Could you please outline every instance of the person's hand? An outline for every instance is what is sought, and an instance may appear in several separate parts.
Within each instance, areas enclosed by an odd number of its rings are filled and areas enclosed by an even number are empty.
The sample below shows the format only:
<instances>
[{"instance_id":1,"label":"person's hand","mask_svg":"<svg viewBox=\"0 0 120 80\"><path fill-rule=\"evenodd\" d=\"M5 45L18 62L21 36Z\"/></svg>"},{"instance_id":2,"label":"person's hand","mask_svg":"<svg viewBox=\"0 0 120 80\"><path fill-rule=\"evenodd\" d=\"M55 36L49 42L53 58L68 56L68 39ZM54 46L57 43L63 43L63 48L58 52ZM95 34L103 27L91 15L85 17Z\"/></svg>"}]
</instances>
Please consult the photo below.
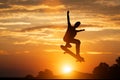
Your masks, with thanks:
<instances>
[{"instance_id":1,"label":"person's hand","mask_svg":"<svg viewBox=\"0 0 120 80\"><path fill-rule=\"evenodd\" d=\"M68 9L67 14L69 14L69 10Z\"/></svg>"},{"instance_id":2,"label":"person's hand","mask_svg":"<svg viewBox=\"0 0 120 80\"><path fill-rule=\"evenodd\" d=\"M85 31L85 29L82 30Z\"/></svg>"}]
</instances>

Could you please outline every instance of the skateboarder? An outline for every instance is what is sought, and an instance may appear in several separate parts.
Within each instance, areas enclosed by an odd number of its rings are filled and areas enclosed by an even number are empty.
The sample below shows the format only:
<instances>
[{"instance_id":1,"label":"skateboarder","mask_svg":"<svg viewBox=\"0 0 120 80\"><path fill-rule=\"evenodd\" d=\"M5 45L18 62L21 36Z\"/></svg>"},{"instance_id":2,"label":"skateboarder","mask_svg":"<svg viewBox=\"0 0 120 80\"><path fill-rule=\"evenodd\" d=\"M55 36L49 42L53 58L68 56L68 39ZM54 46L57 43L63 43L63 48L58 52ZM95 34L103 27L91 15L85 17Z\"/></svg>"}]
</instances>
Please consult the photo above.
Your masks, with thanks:
<instances>
[{"instance_id":1,"label":"skateboarder","mask_svg":"<svg viewBox=\"0 0 120 80\"><path fill-rule=\"evenodd\" d=\"M76 29L81 23L80 22L76 22L73 27L70 22L69 11L67 11L67 21L68 25L67 30L65 34L63 39L66 43L65 47L68 48L73 47L69 44L72 43L76 44L76 54L79 58L80 56L80 44L81 44L80 40L76 39L75 38L76 34L77 36L77 32L85 31L85 29L77 30Z\"/></svg>"}]
</instances>

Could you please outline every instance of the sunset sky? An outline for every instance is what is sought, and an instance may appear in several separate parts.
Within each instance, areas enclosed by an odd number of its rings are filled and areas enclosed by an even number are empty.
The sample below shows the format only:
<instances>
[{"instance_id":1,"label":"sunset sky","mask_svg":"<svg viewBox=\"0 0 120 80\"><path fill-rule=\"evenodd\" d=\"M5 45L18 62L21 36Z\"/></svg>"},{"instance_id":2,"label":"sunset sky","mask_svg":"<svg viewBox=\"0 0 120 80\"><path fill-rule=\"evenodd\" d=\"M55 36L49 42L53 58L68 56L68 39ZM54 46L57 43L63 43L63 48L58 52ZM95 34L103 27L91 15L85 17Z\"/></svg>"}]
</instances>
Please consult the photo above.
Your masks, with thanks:
<instances>
[{"instance_id":1,"label":"sunset sky","mask_svg":"<svg viewBox=\"0 0 120 80\"><path fill-rule=\"evenodd\" d=\"M115 59L119 56L120 56L120 0L0 0L0 77L3 76L24 76L27 74L31 74L35 75L40 71L45 69L49 69L53 71L55 75L62 74L61 70L63 66L68 65L70 65L73 69L81 72L92 73L92 70L101 62L105 62L111 65L115 63ZM70 15L71 23L73 26L76 21L80 21L81 23L80 27L77 29L84 29L87 31L78 33L76 37L78 39L81 41L81 56L85 58L85 62L81 63L75 61L77 60L67 54L63 54L64 51L61 50L60 45L65 43L62 39L65 33L67 26L67 20L66 13L68 9L70 11ZM76 45L72 44L73 48L71 49L74 53L75 51L75 46Z\"/></svg>"}]
</instances>

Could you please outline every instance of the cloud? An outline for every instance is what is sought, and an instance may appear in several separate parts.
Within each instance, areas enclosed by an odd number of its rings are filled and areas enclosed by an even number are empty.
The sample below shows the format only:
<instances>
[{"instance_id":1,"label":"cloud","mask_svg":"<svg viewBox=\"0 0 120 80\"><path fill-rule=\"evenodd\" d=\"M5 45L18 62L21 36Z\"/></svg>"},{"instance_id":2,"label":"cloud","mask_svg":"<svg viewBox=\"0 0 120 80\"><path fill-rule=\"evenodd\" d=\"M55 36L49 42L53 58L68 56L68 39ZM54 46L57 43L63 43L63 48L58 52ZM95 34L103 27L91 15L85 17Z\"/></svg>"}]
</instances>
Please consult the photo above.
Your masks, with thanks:
<instances>
[{"instance_id":1,"label":"cloud","mask_svg":"<svg viewBox=\"0 0 120 80\"><path fill-rule=\"evenodd\" d=\"M62 52L60 50L52 49L48 49L44 51L48 52L52 52L50 53L57 52L55 53Z\"/></svg>"},{"instance_id":2,"label":"cloud","mask_svg":"<svg viewBox=\"0 0 120 80\"><path fill-rule=\"evenodd\" d=\"M119 0L108 0L110 1L106 0L96 0L95 4L96 3L97 3L101 5L108 6L106 7L110 7L113 6L111 7L119 6L120 5L119 1L120 2Z\"/></svg>"},{"instance_id":3,"label":"cloud","mask_svg":"<svg viewBox=\"0 0 120 80\"><path fill-rule=\"evenodd\" d=\"M116 15L112 17L111 18L110 20L118 25L117 27L120 27L120 15Z\"/></svg>"},{"instance_id":4,"label":"cloud","mask_svg":"<svg viewBox=\"0 0 120 80\"><path fill-rule=\"evenodd\" d=\"M10 24L14 21L30 23L30 27L33 26L45 26L50 24L53 25L67 25L66 22L66 11L69 10L70 10L71 23L73 24L74 23L78 20L79 22L80 20L82 24L81 27L86 27L84 26L93 27L119 27L119 8L116 7L120 7L119 6L116 1L112 0L109 2L113 2L113 3L118 5L115 6L108 6L104 7L104 1L99 2L99 0L89 0L91 1L83 0L63 0L55 0L57 1L49 0L51 1L46 0L42 1L36 0L35 1L31 0L16 0L15 1L7 0L9 1L6 3L3 0L2 4L5 4L10 3L7 5L13 6L10 8L4 9L6 10L1 10L0 17L0 21L4 23ZM20 26L21 25L17 23L16 26L18 26L22 27L23 29L23 26ZM55 3L49 3L53 1ZM107 0L105 3L109 3ZM26 28L25 24L24 25ZM54 11L55 9L55 13ZM9 22L11 21L11 23Z\"/></svg>"},{"instance_id":5,"label":"cloud","mask_svg":"<svg viewBox=\"0 0 120 80\"><path fill-rule=\"evenodd\" d=\"M100 52L101 54L101 51L103 55L104 54L110 53L110 54L114 53L119 54L120 52L119 48L120 46L120 37L119 33L120 35L120 30L118 29L102 29L104 30L94 31L87 31L83 33L80 33L76 38L81 40L82 44L81 47L81 51L86 52Z\"/></svg>"},{"instance_id":6,"label":"cloud","mask_svg":"<svg viewBox=\"0 0 120 80\"><path fill-rule=\"evenodd\" d=\"M0 9L9 8L11 8L11 6L3 3L0 3Z\"/></svg>"},{"instance_id":7,"label":"cloud","mask_svg":"<svg viewBox=\"0 0 120 80\"><path fill-rule=\"evenodd\" d=\"M103 52L107 53L106 52L119 54L120 52L119 48L120 46L120 41L110 40L100 40L98 41L94 42L96 43L89 43L89 45L86 45L86 47L84 49L89 52L89 51L92 52L101 52L105 53Z\"/></svg>"},{"instance_id":8,"label":"cloud","mask_svg":"<svg viewBox=\"0 0 120 80\"><path fill-rule=\"evenodd\" d=\"M100 29L102 30L94 31L96 30L91 30L89 32L89 30L78 34L80 35L77 35L77 38L81 38L79 39L85 42L92 42L93 43L100 40L114 40L112 41L116 40L115 41L120 39L120 34L119 36L120 32L120 29ZM98 27L98 29L99 29L99 28Z\"/></svg>"},{"instance_id":9,"label":"cloud","mask_svg":"<svg viewBox=\"0 0 120 80\"><path fill-rule=\"evenodd\" d=\"M8 28L2 27L0 27L0 30L6 30Z\"/></svg>"},{"instance_id":10,"label":"cloud","mask_svg":"<svg viewBox=\"0 0 120 80\"><path fill-rule=\"evenodd\" d=\"M8 0L2 1L2 0L0 1L1 5L1 8L10 8L8 12L10 12L10 10L13 11L22 11L20 12L24 11L28 12L30 11L34 12L35 11L48 11L46 10L50 11L49 9L51 9L51 11L57 9L56 10L56 11L59 10L65 10L67 9L80 11L86 13L84 12L92 13L90 12L95 13L99 14L97 13L110 15L120 14L119 8L120 10L120 3L119 5L120 1L118 0L93 0L87 1L89 0L74 0L76 1L72 0L55 0L57 1L49 0L43 0L45 1L39 0Z\"/></svg>"},{"instance_id":11,"label":"cloud","mask_svg":"<svg viewBox=\"0 0 120 80\"><path fill-rule=\"evenodd\" d=\"M62 39L64 35L65 31L65 29L53 28L47 28L47 25L46 28L41 28L37 27L37 28L35 27L29 31L29 30L25 29L27 30L21 32L5 31L0 32L1 40L0 39L0 44L4 46L1 46L0 49L4 49L8 51L8 52L12 52L13 51L17 53L15 54L21 53L25 53L19 50L26 51L30 46L31 48L37 45L38 46L43 46L41 45L47 46L50 48L45 48L42 50L49 52L55 51L52 49L58 49L58 48L61 44L65 44ZM88 31L78 34L76 38L81 40L82 43L81 48L81 52L88 52L88 54L92 54L89 52L94 52L94 54L104 54L116 52L116 54L120 53L119 49L120 41L120 30L118 29L102 29L97 31L91 30L93 31ZM23 48L20 48L21 47ZM56 48L53 48L54 47Z\"/></svg>"},{"instance_id":12,"label":"cloud","mask_svg":"<svg viewBox=\"0 0 120 80\"><path fill-rule=\"evenodd\" d=\"M31 31L41 29L44 27L40 26L35 26L37 27L32 27L21 29L20 33L21 32ZM48 27L47 25L45 28ZM50 29L50 26L49 27Z\"/></svg>"},{"instance_id":13,"label":"cloud","mask_svg":"<svg viewBox=\"0 0 120 80\"><path fill-rule=\"evenodd\" d=\"M46 11L44 12L48 11L46 12L50 11L50 12L54 10L55 11L62 10L60 9L65 9L64 5L61 4L59 0L54 1L52 0L43 0L45 1L39 0L12 0L14 1L10 0L7 0L7 2L1 1L0 0L2 10L1 8L0 10L2 13L3 11L6 12L40 12L38 11L42 12Z\"/></svg>"},{"instance_id":14,"label":"cloud","mask_svg":"<svg viewBox=\"0 0 120 80\"><path fill-rule=\"evenodd\" d=\"M25 32L30 31L39 30L43 31L43 29L46 33L48 31L46 30L51 31L52 31L54 28L56 33L56 29L58 32L60 29L64 29L66 27L61 25L61 26L56 25L58 26L52 25L48 25L46 26L41 26L29 27L21 29L20 32Z\"/></svg>"},{"instance_id":15,"label":"cloud","mask_svg":"<svg viewBox=\"0 0 120 80\"><path fill-rule=\"evenodd\" d=\"M17 45L21 45L34 44L38 44L38 41L28 40L26 41L15 41L14 44Z\"/></svg>"},{"instance_id":16,"label":"cloud","mask_svg":"<svg viewBox=\"0 0 120 80\"><path fill-rule=\"evenodd\" d=\"M29 5L31 6L25 5L26 6L20 5L12 5L12 7L13 8L9 9L9 11L13 9L14 12L19 11L20 12L24 11L22 12L35 12L33 11L38 12L43 12L47 10L53 10L64 9L65 8L64 5L51 6L43 4L39 4L41 5Z\"/></svg>"},{"instance_id":17,"label":"cloud","mask_svg":"<svg viewBox=\"0 0 120 80\"><path fill-rule=\"evenodd\" d=\"M114 17L116 18L112 18L111 20L116 21L120 21L120 17Z\"/></svg>"},{"instance_id":18,"label":"cloud","mask_svg":"<svg viewBox=\"0 0 120 80\"><path fill-rule=\"evenodd\" d=\"M30 29L32 28L28 29L27 29L20 31L8 31L10 30L1 31L0 34L1 39L6 39L8 43L7 43L5 44L20 45L42 45L40 44L47 45L53 45L57 46L56 45L58 46L58 42L62 41L63 40L59 37L62 36L61 33L62 32L64 31L57 28L53 29L54 28L46 28L48 27L44 28L41 28L37 27L39 28L33 27L35 28ZM10 38L11 39L13 40L9 43L10 42L8 42ZM4 44L2 40L1 42Z\"/></svg>"},{"instance_id":19,"label":"cloud","mask_svg":"<svg viewBox=\"0 0 120 80\"><path fill-rule=\"evenodd\" d=\"M8 44L7 48L12 46L13 47L18 46L17 48L21 47L19 46L37 45L58 46L63 43L62 39L64 35L65 31L67 27L66 12L68 10L70 10L70 19L73 26L76 21L80 21L82 23L79 29L84 28L86 29L86 32L77 35L77 38L81 40L84 45L88 47L86 51L98 52L107 51L115 51L115 48L114 50L110 48L107 48L107 50L103 49L108 46L103 47L105 46L99 43L102 42L107 45L106 43L108 40L109 44L108 42L109 46L111 41L112 43L112 47L113 49L114 43L113 45L114 41L119 44L120 24L119 3L118 5L119 1L115 0L106 1L94 0L55 0L57 1L49 0L0 0L0 7L1 5L0 14L0 26L1 24L0 31L0 36L2 45L5 45L0 49L5 48ZM14 48L10 49L13 50ZM99 45L99 46L96 45L100 44ZM92 46L93 48L90 47ZM96 47L101 47L99 48Z\"/></svg>"},{"instance_id":20,"label":"cloud","mask_svg":"<svg viewBox=\"0 0 120 80\"><path fill-rule=\"evenodd\" d=\"M93 13L97 13L110 15L120 14L120 11L118 11L120 8L120 3L119 5L120 1L118 0L109 0L111 1L105 0L107 1L103 0L88 0L90 1L86 0L74 0L76 1L72 0L62 0L63 2L66 6L67 7L73 10L79 10L83 12ZM103 5L105 4L108 3L106 4L110 6L105 6Z\"/></svg>"},{"instance_id":21,"label":"cloud","mask_svg":"<svg viewBox=\"0 0 120 80\"><path fill-rule=\"evenodd\" d=\"M10 23L4 22L0 22L0 25L7 25L5 26L12 25L30 25L32 23L22 22L8 22Z\"/></svg>"},{"instance_id":22,"label":"cloud","mask_svg":"<svg viewBox=\"0 0 120 80\"><path fill-rule=\"evenodd\" d=\"M15 5L13 4L18 5L36 5L42 2L42 0L0 0L0 3L8 4Z\"/></svg>"}]
</instances>

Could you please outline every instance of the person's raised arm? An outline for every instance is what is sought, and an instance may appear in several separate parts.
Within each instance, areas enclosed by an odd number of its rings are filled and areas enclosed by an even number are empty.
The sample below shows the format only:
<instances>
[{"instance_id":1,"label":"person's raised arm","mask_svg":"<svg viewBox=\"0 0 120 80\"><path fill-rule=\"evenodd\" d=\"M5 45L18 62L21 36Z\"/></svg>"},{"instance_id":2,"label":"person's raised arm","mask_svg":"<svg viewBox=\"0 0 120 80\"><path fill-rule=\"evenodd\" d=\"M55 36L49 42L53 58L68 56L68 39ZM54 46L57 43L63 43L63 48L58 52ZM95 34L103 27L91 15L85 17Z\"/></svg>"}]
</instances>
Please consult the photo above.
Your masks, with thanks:
<instances>
[{"instance_id":1,"label":"person's raised arm","mask_svg":"<svg viewBox=\"0 0 120 80\"><path fill-rule=\"evenodd\" d=\"M67 11L67 19L68 27L71 27L70 19L69 15L69 11Z\"/></svg>"}]
</instances>

